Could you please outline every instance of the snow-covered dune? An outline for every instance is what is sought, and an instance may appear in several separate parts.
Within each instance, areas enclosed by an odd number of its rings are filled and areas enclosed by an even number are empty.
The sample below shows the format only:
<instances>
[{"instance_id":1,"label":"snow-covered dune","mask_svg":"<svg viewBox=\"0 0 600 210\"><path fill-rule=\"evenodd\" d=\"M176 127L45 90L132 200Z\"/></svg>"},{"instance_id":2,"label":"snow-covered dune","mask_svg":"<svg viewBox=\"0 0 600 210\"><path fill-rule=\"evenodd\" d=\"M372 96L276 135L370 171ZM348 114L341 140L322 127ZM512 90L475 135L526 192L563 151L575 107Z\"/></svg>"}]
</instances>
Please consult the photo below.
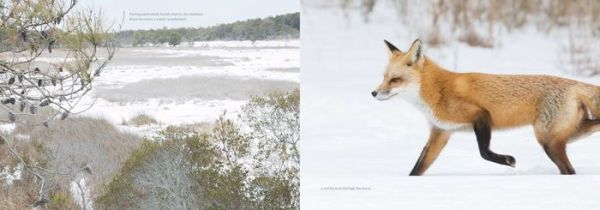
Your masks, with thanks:
<instances>
[{"instance_id":1,"label":"snow-covered dune","mask_svg":"<svg viewBox=\"0 0 600 210\"><path fill-rule=\"evenodd\" d=\"M380 4L374 11L369 24L364 24L356 11L346 17L340 9L321 9L304 6L302 14L301 107L301 207L307 209L596 209L600 204L600 143L600 133L568 145L568 153L578 175L574 176L562 176L536 141L531 127L492 132L492 151L515 156L516 168L503 166L481 159L474 134L469 132L454 134L445 149L423 177L407 177L428 138L428 123L419 111L402 100L380 101L374 100L370 93L380 82L388 57L383 41L387 39L405 51L418 34L402 24L390 5ZM566 37L560 30L548 35L528 28L498 37L498 45L491 49L471 47L459 42L451 42L435 50L424 45L424 54L445 68L461 72L471 71L504 74L545 74L561 76L600 85L600 77L582 78L564 74L558 65L560 44Z\"/></svg>"}]
</instances>

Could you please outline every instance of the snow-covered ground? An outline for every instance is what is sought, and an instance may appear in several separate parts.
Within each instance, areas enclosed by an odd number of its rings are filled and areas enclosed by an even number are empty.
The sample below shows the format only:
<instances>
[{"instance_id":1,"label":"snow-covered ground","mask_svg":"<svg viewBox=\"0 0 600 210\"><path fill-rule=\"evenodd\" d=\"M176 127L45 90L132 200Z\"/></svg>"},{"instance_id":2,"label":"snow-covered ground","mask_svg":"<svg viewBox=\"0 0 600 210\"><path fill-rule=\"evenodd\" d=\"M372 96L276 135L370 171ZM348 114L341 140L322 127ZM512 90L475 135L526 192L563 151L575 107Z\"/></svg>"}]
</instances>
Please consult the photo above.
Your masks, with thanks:
<instances>
[{"instance_id":1,"label":"snow-covered ground","mask_svg":"<svg viewBox=\"0 0 600 210\"><path fill-rule=\"evenodd\" d=\"M388 56L382 40L387 39L405 51L419 34L402 24L391 5L381 4L375 8L369 24L364 23L356 11L347 16L339 9L318 9L303 5L302 18L301 77L301 208L306 209L597 209L600 204L600 133L568 145L568 153L577 173L577 176L560 176L558 170L545 154L536 141L531 127L492 132L492 151L515 156L516 168L506 167L481 159L473 133L458 133L453 135L445 149L423 177L412 177L408 175L427 140L429 127L423 115L403 100L377 101L369 94L381 81ZM532 29L523 29L498 37L496 48L490 49L470 47L462 43L452 42L436 50L424 45L424 53L443 67L460 72L471 71L502 74L547 74L561 76L600 85L600 77L584 78L567 75L558 67L561 43L567 39L561 31L545 34Z\"/></svg>"}]
</instances>

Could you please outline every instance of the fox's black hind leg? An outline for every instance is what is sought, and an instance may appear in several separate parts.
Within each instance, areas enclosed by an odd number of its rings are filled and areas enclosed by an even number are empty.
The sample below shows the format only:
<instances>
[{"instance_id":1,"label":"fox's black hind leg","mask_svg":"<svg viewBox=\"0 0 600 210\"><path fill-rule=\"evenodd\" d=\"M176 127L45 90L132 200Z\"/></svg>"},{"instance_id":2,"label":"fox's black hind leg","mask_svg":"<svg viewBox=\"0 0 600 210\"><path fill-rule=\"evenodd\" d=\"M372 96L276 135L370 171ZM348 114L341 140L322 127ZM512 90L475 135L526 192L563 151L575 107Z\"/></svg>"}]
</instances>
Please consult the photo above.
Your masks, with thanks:
<instances>
[{"instance_id":1,"label":"fox's black hind leg","mask_svg":"<svg viewBox=\"0 0 600 210\"><path fill-rule=\"evenodd\" d=\"M489 114L486 110L473 124L474 131L476 135L478 145L481 157L486 160L500 164L509 166L514 167L516 162L513 156L497 154L490 150L491 132L491 123Z\"/></svg>"},{"instance_id":2,"label":"fox's black hind leg","mask_svg":"<svg viewBox=\"0 0 600 210\"><path fill-rule=\"evenodd\" d=\"M559 169L561 174L566 175L576 174L575 173L575 171L572 166L570 162L566 153L566 145L565 141L552 141L543 145L544 150L551 160L556 164Z\"/></svg>"}]
</instances>

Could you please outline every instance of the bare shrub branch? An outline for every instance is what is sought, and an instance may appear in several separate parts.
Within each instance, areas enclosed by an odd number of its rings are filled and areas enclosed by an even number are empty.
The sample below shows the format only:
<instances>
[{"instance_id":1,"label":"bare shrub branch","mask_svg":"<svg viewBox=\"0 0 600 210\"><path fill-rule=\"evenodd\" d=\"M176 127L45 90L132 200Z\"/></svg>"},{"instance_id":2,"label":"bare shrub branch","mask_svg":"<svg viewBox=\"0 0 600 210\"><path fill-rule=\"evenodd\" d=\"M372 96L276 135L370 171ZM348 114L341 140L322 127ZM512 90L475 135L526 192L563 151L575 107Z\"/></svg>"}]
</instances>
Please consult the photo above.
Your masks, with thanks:
<instances>
[{"instance_id":1,"label":"bare shrub branch","mask_svg":"<svg viewBox=\"0 0 600 210\"><path fill-rule=\"evenodd\" d=\"M83 98L92 88L92 83L116 53L116 42L110 34L111 27L104 24L102 14L98 11L90 10L74 11L77 0L55 2L28 0L24 1L6 2L0 15L3 27L0 31L1 36L0 43L0 110L6 113L3 117L4 121L30 125L46 125L53 119L57 117L63 119L84 110L76 108ZM41 55L47 55L50 59L39 60ZM42 109L46 111L46 115L39 115Z\"/></svg>"},{"instance_id":2,"label":"bare shrub branch","mask_svg":"<svg viewBox=\"0 0 600 210\"><path fill-rule=\"evenodd\" d=\"M116 52L116 42L111 33L112 27L105 23L101 12L91 9L76 10L77 0L22 0L18 1L0 0L0 121L14 123L20 125L49 127L50 121L56 118L65 119L86 109L80 107L85 95L91 91L93 82L101 73ZM12 156L24 166L23 170L33 175L40 183L35 206L48 204L49 200L44 193L49 177L56 175L72 177L81 172L88 171L89 166L81 166L67 169L47 168L22 156L11 144L11 138L3 134L4 145Z\"/></svg>"}]
</instances>

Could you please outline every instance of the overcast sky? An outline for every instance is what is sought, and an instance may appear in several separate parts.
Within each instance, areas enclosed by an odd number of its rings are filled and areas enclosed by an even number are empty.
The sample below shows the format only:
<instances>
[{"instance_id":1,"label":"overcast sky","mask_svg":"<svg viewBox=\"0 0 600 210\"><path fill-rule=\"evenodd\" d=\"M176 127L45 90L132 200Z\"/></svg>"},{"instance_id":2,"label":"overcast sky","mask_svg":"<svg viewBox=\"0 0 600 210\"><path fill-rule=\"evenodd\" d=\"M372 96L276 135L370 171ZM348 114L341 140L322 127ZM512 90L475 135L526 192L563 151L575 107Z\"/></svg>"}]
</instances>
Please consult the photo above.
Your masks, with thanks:
<instances>
[{"instance_id":1,"label":"overcast sky","mask_svg":"<svg viewBox=\"0 0 600 210\"><path fill-rule=\"evenodd\" d=\"M115 22L120 22L124 14L125 18L123 29L138 29L161 28L165 26L169 28L184 27L202 27L259 17L265 17L294 12L299 12L300 8L299 0L80 0L80 6L88 7L92 6L102 8L107 18L111 19ZM153 15L149 15L146 13L163 13L159 16ZM181 16L184 13L191 13L191 15ZM168 15L164 13L170 13L173 15ZM141 14L146 14L143 16L138 16Z\"/></svg>"}]
</instances>

